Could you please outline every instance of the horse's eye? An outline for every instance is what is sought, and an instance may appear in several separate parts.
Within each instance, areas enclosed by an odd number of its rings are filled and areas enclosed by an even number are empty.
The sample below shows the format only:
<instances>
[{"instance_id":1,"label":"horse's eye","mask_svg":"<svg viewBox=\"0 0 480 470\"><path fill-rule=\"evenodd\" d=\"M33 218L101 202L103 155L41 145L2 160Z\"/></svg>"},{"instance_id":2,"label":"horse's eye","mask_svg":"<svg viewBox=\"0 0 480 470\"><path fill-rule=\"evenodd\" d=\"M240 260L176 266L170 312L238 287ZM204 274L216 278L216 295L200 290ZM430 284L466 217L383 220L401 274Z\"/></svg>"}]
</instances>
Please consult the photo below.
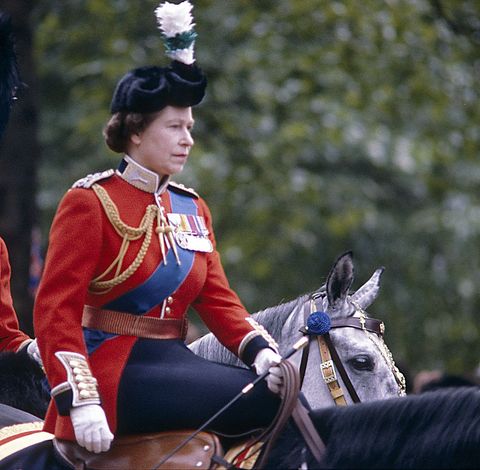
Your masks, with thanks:
<instances>
[{"instance_id":1,"label":"horse's eye","mask_svg":"<svg viewBox=\"0 0 480 470\"><path fill-rule=\"evenodd\" d=\"M353 358L348 361L354 369L358 370L359 371L373 371L374 367L374 361L369 356L365 355L360 355Z\"/></svg>"}]
</instances>

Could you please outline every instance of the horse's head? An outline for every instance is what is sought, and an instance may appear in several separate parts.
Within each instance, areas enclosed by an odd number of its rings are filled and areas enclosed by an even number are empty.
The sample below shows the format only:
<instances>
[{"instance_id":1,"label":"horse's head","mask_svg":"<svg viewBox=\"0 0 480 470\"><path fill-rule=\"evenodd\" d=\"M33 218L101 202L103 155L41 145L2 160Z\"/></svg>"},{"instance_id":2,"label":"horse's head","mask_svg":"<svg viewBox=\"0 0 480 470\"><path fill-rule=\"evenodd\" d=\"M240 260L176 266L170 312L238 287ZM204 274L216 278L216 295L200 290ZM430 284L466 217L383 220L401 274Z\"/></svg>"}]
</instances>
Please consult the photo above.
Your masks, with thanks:
<instances>
[{"instance_id":1,"label":"horse's head","mask_svg":"<svg viewBox=\"0 0 480 470\"><path fill-rule=\"evenodd\" d=\"M370 318L365 311L377 297L383 268L377 269L369 280L354 293L349 293L354 279L354 270L351 251L339 256L327 278L326 284L311 296L304 308L303 320L308 326L310 313L326 319L319 331L312 331L312 328L304 330L310 336L309 357L306 366L303 390L312 407L318 408L332 405L332 398L326 400L325 393L319 393L319 388L336 388L335 384L326 385L322 375L328 376L327 380L332 380L334 375L341 391L333 390L332 395L338 395L342 390L347 404L355 401L355 392L361 402L397 396L404 393L404 378L395 365L391 354L383 340L384 327L383 322ZM327 366L330 358L336 363L335 351L337 351L341 364L334 367ZM339 368L343 365L347 379L343 380ZM349 380L354 388L353 392L348 390ZM332 357L328 358L329 348Z\"/></svg>"},{"instance_id":2,"label":"horse's head","mask_svg":"<svg viewBox=\"0 0 480 470\"><path fill-rule=\"evenodd\" d=\"M376 271L368 282L353 293L349 292L353 282L354 273L352 255L349 251L337 259L328 276L326 284L316 292L310 295L304 295L292 301L254 313L253 318L269 332L279 344L280 352L284 355L300 338L302 329L312 339L308 348L309 356L306 366L302 391L314 409L333 405L333 400L322 376L321 359L316 337L304 329L311 313L315 310L325 312L319 316L321 324L331 327L329 335L349 378L362 402L396 396L400 393L400 373L394 364L390 354L383 341L383 322L368 317L365 310L374 302L379 290L379 284L383 268ZM212 334L208 334L188 346L197 354L211 360L231 364L240 365L239 360L219 343ZM353 402L341 376L338 381L344 391L347 403ZM302 354L295 354L290 360L300 367Z\"/></svg>"}]
</instances>

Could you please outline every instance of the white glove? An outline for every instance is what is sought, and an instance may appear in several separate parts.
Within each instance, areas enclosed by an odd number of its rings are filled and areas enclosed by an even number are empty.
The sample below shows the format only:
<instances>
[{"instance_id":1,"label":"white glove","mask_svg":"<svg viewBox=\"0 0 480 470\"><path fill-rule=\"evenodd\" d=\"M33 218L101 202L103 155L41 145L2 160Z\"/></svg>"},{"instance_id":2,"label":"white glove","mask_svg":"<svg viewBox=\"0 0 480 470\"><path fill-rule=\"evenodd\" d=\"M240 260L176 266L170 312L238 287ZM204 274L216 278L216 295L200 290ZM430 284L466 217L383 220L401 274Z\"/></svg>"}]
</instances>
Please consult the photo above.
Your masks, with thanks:
<instances>
[{"instance_id":1,"label":"white glove","mask_svg":"<svg viewBox=\"0 0 480 470\"><path fill-rule=\"evenodd\" d=\"M268 388L273 392L279 394L283 381L283 373L278 365L282 359L280 355L268 348L264 348L258 352L253 365L258 375L261 375L269 370L269 374L266 378Z\"/></svg>"},{"instance_id":2,"label":"white glove","mask_svg":"<svg viewBox=\"0 0 480 470\"><path fill-rule=\"evenodd\" d=\"M114 437L109 428L104 411L100 405L84 405L70 409L70 415L77 443L91 452L98 453L108 450Z\"/></svg>"},{"instance_id":3,"label":"white glove","mask_svg":"<svg viewBox=\"0 0 480 470\"><path fill-rule=\"evenodd\" d=\"M27 351L28 355L38 363L40 367L43 367L43 362L41 358L38 346L37 341L38 340L34 339L27 345Z\"/></svg>"}]
</instances>

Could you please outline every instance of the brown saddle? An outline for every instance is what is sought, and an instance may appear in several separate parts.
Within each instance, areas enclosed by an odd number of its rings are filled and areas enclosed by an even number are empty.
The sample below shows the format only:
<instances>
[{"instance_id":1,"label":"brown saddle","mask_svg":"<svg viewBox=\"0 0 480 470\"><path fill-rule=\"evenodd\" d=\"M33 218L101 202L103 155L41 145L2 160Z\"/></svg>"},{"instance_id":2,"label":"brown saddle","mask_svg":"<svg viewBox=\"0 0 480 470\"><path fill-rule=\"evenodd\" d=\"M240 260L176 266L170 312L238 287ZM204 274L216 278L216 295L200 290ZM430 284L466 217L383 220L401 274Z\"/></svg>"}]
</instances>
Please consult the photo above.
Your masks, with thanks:
<instances>
[{"instance_id":1,"label":"brown saddle","mask_svg":"<svg viewBox=\"0 0 480 470\"><path fill-rule=\"evenodd\" d=\"M215 469L216 465L212 458L223 455L223 450L218 437L213 434L205 432L200 432L178 451L159 466L163 458L192 435L193 431L186 430L117 437L115 438L109 451L97 454L88 451L74 442L54 439L54 446L59 455L75 470L133 470L137 469L150 470L158 468L162 470L173 469L177 470L184 469Z\"/></svg>"}]
</instances>

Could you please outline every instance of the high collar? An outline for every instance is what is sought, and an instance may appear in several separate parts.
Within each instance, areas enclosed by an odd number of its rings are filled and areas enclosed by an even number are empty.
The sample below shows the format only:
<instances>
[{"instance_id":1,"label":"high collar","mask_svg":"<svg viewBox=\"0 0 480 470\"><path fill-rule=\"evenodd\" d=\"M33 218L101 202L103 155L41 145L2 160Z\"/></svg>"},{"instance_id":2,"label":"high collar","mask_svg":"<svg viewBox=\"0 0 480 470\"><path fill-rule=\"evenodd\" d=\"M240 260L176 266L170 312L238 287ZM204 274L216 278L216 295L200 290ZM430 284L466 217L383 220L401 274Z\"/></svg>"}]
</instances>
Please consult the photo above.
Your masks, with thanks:
<instances>
[{"instance_id":1,"label":"high collar","mask_svg":"<svg viewBox=\"0 0 480 470\"><path fill-rule=\"evenodd\" d=\"M135 187L143 191L155 194L155 193L160 194L164 192L170 180L170 176L165 176L161 177L156 173L144 167L126 154L120 163L116 173L123 179Z\"/></svg>"}]
</instances>

